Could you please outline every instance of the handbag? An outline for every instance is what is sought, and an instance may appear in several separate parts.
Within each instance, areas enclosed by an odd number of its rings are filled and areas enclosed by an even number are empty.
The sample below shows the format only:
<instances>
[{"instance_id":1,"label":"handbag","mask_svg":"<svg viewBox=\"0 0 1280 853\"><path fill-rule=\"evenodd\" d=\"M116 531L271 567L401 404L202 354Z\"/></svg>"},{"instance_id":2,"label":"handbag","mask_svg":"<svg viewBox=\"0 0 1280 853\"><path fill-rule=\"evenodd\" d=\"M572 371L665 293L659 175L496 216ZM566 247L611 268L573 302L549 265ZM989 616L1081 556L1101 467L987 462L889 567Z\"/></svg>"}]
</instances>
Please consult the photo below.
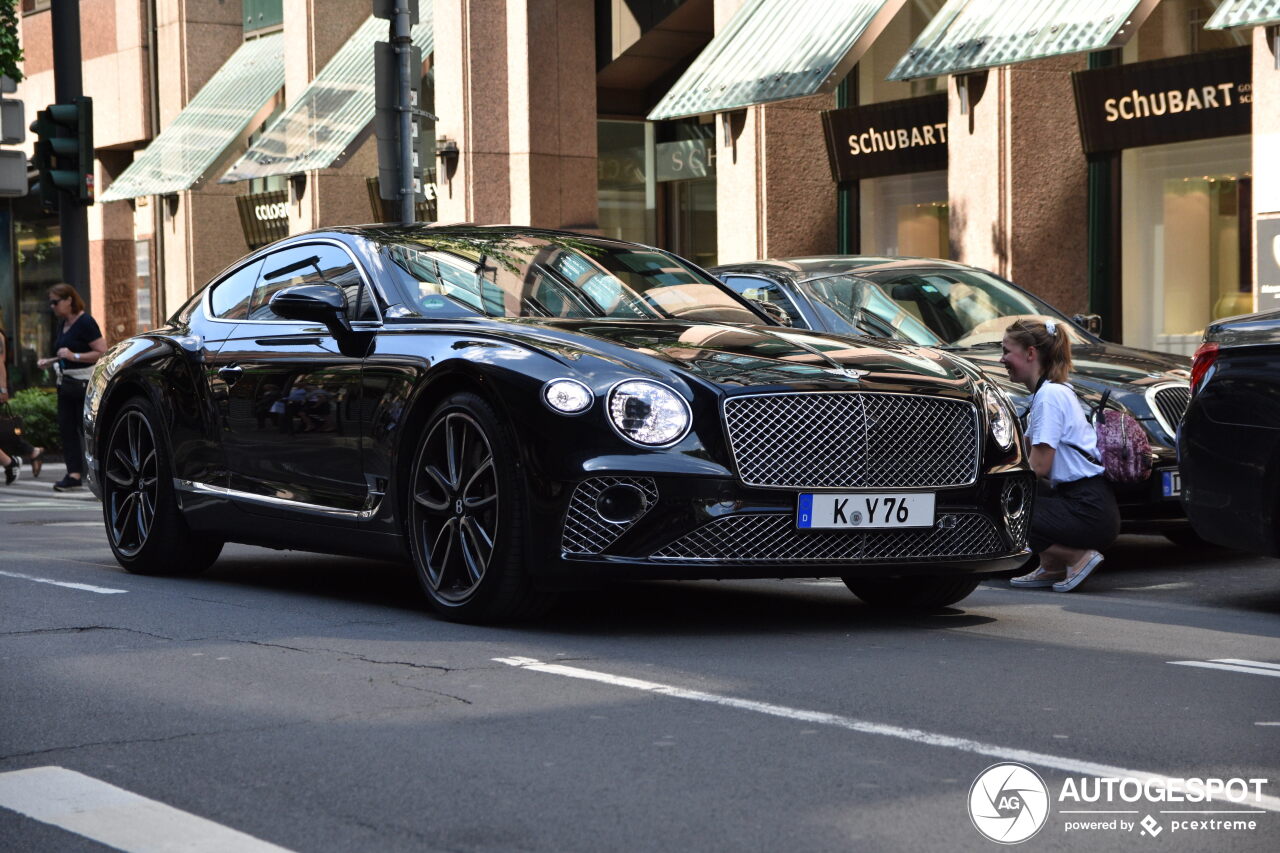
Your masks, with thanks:
<instances>
[{"instance_id":1,"label":"handbag","mask_svg":"<svg viewBox=\"0 0 1280 853\"><path fill-rule=\"evenodd\" d=\"M20 454L25 443L23 436L23 429L24 425L22 417L12 413L7 403L0 406L0 450L11 456Z\"/></svg>"}]
</instances>

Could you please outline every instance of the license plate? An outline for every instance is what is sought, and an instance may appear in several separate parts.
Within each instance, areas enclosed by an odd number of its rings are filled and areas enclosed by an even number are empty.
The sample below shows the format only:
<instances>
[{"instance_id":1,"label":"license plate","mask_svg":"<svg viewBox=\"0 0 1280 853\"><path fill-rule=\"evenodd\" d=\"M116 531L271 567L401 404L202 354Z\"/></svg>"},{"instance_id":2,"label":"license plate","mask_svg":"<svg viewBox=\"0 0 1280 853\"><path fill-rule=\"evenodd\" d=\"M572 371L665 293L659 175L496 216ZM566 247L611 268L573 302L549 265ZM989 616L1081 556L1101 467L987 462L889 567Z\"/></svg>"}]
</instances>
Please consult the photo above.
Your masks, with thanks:
<instances>
[{"instance_id":1,"label":"license plate","mask_svg":"<svg viewBox=\"0 0 1280 853\"><path fill-rule=\"evenodd\" d=\"M868 529L933 527L935 507L935 493L844 493L806 493L799 496L797 515L797 527L804 529Z\"/></svg>"},{"instance_id":2,"label":"license plate","mask_svg":"<svg viewBox=\"0 0 1280 853\"><path fill-rule=\"evenodd\" d=\"M1164 498L1180 498L1182 490L1180 471L1174 469L1172 470L1165 470L1160 472L1162 481L1162 493Z\"/></svg>"}]
</instances>

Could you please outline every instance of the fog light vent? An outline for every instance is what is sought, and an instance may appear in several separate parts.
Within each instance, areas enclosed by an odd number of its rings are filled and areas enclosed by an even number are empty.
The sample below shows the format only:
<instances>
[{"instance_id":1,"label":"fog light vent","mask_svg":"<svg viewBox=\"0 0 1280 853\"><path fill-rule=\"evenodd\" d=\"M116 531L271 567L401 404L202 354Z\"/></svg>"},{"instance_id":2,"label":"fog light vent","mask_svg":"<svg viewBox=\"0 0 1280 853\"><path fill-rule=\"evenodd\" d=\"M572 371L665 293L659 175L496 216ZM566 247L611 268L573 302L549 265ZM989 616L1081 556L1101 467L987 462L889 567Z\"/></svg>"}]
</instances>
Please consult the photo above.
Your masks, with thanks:
<instances>
[{"instance_id":1,"label":"fog light vent","mask_svg":"<svg viewBox=\"0 0 1280 853\"><path fill-rule=\"evenodd\" d=\"M658 491L653 478L635 477L599 477L583 481L575 490L569 504L562 536L562 550L570 554L601 554L624 534L651 509L658 499Z\"/></svg>"}]
</instances>

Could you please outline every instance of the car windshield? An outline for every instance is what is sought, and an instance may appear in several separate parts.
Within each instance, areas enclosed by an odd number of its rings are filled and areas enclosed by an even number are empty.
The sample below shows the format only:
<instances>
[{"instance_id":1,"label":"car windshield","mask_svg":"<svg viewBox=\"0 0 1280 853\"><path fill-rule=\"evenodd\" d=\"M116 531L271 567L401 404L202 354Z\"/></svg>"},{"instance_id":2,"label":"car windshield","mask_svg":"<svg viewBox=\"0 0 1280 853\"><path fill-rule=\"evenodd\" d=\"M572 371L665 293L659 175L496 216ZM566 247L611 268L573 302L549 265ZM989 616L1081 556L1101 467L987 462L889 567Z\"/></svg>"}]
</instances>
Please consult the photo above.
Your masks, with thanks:
<instances>
[{"instance_id":1,"label":"car windshield","mask_svg":"<svg viewBox=\"0 0 1280 853\"><path fill-rule=\"evenodd\" d=\"M391 280L389 284L400 292L387 316L392 319L433 318L481 314L492 317L605 318L636 320L665 319L752 324L767 323L731 291L675 256L659 250L606 240L548 233L523 235L506 231L451 228L447 231L388 232L378 238Z\"/></svg>"},{"instance_id":2,"label":"car windshield","mask_svg":"<svg viewBox=\"0 0 1280 853\"><path fill-rule=\"evenodd\" d=\"M859 332L877 337L903 340L922 345L935 346L945 343L915 316L897 304L877 285L864 279L846 275L837 275L805 281L802 286L814 301L832 312Z\"/></svg>"},{"instance_id":3,"label":"car windshield","mask_svg":"<svg viewBox=\"0 0 1280 853\"><path fill-rule=\"evenodd\" d=\"M879 291L919 323L924 325L948 346L958 348L981 347L999 347L1008 326L1016 320L1056 321L1065 330L1073 343L1088 343L1075 325L1055 309L1038 299L989 274L973 270L944 269L904 271L871 275Z\"/></svg>"}]
</instances>

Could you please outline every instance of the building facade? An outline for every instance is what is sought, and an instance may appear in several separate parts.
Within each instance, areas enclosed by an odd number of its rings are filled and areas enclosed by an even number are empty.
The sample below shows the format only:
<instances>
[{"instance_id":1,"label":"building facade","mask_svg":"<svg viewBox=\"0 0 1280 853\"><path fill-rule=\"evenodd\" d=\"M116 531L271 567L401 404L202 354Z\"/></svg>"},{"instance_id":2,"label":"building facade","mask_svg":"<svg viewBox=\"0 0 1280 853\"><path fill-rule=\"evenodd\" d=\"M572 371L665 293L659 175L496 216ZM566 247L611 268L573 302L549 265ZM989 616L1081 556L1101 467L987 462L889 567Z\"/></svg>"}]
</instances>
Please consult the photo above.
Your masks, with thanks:
<instances>
[{"instance_id":1,"label":"building facade","mask_svg":"<svg viewBox=\"0 0 1280 853\"><path fill-rule=\"evenodd\" d=\"M422 123L426 181L419 218L587 230L665 247L702 264L840 252L945 257L991 269L1072 312L1098 312L1110 339L1188 354L1213 318L1280 305L1280 76L1277 41L1280 1L1095 0L1017 5L1017 15L988 0L423 0L413 39L423 52L422 104L439 119ZM84 92L94 98L97 202L89 208L91 308L111 342L157 324L226 265L259 244L316 227L388 220L395 207L379 201L373 118L372 42L388 36L366 0L81 0ZM40 384L33 362L49 346L44 291L61 277L57 218L29 195L0 211L9 240L0 261L0 308L20 348L19 382ZM30 115L55 99L49 0L20 0L25 78L17 91Z\"/></svg>"}]
</instances>

